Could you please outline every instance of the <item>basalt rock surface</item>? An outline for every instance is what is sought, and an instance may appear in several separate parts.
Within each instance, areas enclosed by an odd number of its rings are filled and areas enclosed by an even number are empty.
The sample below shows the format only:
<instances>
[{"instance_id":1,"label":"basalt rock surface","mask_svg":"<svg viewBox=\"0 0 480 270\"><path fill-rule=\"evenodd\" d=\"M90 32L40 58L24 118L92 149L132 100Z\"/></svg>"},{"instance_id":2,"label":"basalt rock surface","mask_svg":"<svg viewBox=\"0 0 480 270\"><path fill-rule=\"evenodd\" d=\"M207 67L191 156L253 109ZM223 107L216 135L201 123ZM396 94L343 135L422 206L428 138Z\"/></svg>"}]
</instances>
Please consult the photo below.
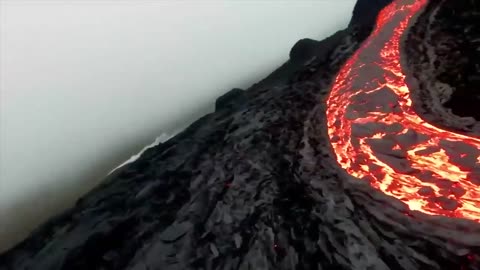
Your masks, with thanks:
<instances>
[{"instance_id":1,"label":"basalt rock surface","mask_svg":"<svg viewBox=\"0 0 480 270\"><path fill-rule=\"evenodd\" d=\"M441 226L447 218L399 211L402 207L400 202L351 177L336 162L326 129L325 102L336 74L372 31L375 14L391 1L358 0L350 26L321 41L306 39L297 42L290 53L290 60L266 78L246 90L234 89L217 100L215 112L204 116L170 140L148 149L134 162L121 167L107 177L100 185L80 199L73 207L42 225L26 239L0 256L0 270L39 269L43 270L128 269L136 270L233 269L276 270L299 269L402 269L409 270L446 269L480 270L480 229L478 223L467 220L455 223L456 229L439 227L434 234L429 234L431 224L437 222ZM475 45L480 36L472 19L480 10L474 1L431 1L405 36L405 51L411 79L419 87L415 93L419 111L439 124L470 134L475 133L478 102L463 103L461 96L478 94L478 90L471 87L475 80L475 62L443 52L461 29L468 35L460 46L476 53ZM472 116L462 122L442 121L438 114L448 114L449 119L462 116ZM468 70L457 76L447 73L450 69ZM441 43L433 35L447 35ZM447 85L439 90L438 84Z\"/></svg>"},{"instance_id":2,"label":"basalt rock surface","mask_svg":"<svg viewBox=\"0 0 480 270\"><path fill-rule=\"evenodd\" d=\"M427 119L445 128L452 129L467 133L480 133L480 112L478 108L480 101L480 26L477 22L480 17L480 2L471 0L461 0L457 1L439 1L438 5L429 5L418 19L418 23L412 27L406 36L405 45L407 55L406 59L411 80L416 82L416 86L419 90L414 93L417 109Z\"/></svg>"}]
</instances>

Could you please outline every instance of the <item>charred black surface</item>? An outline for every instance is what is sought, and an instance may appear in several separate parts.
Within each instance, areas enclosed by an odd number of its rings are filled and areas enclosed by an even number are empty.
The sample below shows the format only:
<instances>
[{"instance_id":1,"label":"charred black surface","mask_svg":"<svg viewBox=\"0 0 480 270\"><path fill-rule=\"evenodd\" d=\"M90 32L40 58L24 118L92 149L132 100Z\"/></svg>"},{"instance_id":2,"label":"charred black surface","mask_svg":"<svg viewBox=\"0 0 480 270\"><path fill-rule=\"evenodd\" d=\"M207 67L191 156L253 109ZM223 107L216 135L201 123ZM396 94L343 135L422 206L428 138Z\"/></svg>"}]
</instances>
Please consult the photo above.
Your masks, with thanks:
<instances>
[{"instance_id":1,"label":"charred black surface","mask_svg":"<svg viewBox=\"0 0 480 270\"><path fill-rule=\"evenodd\" d=\"M436 33L433 37L437 42L434 43L434 51L438 58L434 62L434 67L438 70L436 75L438 80L450 85L455 89L452 94L449 100L445 101L445 106L452 109L453 113L462 116L471 116L480 122L480 111L477 106L480 104L480 25L477 23L480 18L480 2L471 0L461 0L459 1L446 1L443 8L438 12L437 16L441 18L432 29ZM444 69L448 66L448 70Z\"/></svg>"},{"instance_id":2,"label":"charred black surface","mask_svg":"<svg viewBox=\"0 0 480 270\"><path fill-rule=\"evenodd\" d=\"M433 98L422 97L425 100L432 101L436 104L423 104L423 111L429 111L426 107L450 109L453 114L462 117L471 117L480 122L480 111L477 107L480 101L480 26L477 22L480 18L480 2L472 0L444 1L439 0L437 5L430 5L419 19L417 26L412 27L405 47L407 51L409 64L420 84L420 88L425 89Z\"/></svg>"}]
</instances>

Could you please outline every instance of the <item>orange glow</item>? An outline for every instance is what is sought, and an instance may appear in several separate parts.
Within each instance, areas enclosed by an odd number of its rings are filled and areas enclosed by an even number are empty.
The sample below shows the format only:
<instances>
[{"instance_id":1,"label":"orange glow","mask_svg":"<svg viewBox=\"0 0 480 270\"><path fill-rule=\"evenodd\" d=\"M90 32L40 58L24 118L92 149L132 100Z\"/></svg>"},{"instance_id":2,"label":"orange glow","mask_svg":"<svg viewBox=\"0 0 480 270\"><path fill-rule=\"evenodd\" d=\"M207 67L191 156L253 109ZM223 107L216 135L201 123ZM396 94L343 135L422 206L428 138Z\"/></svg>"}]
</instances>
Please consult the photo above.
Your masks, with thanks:
<instances>
[{"instance_id":1,"label":"orange glow","mask_svg":"<svg viewBox=\"0 0 480 270\"><path fill-rule=\"evenodd\" d=\"M333 85L327 101L327 116L329 137L339 163L350 175L369 182L375 188L404 202L412 210L417 210L427 214L463 218L480 222L480 149L480 139L441 129L430 124L417 115L413 109L409 90L405 82L405 76L400 63L400 40L412 17L427 4L427 0L418 0L405 4L395 1L380 12L374 31L370 36L340 70Z\"/></svg>"}]
</instances>

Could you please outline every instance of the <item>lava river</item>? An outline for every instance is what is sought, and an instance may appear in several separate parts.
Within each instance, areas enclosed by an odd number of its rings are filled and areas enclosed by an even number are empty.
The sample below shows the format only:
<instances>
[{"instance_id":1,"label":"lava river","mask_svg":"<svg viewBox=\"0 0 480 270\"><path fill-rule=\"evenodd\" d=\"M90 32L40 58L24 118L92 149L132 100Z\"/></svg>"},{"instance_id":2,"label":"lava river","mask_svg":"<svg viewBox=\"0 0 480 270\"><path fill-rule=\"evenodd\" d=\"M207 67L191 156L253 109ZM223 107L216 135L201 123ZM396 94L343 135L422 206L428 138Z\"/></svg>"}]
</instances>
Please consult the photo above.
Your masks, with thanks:
<instances>
[{"instance_id":1,"label":"lava river","mask_svg":"<svg viewBox=\"0 0 480 270\"><path fill-rule=\"evenodd\" d=\"M327 116L329 137L338 162L350 175L369 182L375 188L406 203L410 209L433 215L464 218L480 222L480 139L442 129L423 120L412 108L412 102L400 61L400 46L402 35L407 28L411 19L427 4L427 0L400 0L392 3L380 13L374 30L371 35L341 69L336 78L327 101Z\"/></svg>"}]
</instances>

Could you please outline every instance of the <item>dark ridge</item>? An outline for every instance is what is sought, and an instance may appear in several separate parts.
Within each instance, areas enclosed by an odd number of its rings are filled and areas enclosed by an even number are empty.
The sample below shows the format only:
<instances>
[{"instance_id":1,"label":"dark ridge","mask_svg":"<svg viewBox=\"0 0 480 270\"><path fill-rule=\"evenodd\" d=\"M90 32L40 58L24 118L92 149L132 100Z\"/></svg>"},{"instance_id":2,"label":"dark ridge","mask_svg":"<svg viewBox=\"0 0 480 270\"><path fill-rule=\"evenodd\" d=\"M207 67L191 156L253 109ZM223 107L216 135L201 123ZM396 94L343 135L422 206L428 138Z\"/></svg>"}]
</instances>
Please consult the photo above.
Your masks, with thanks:
<instances>
[{"instance_id":1,"label":"dark ridge","mask_svg":"<svg viewBox=\"0 0 480 270\"><path fill-rule=\"evenodd\" d=\"M349 27L355 25L371 25L375 23L378 14L380 10L381 10L394 0L358 0L355 5L353 11L352 17L349 23Z\"/></svg>"}]
</instances>

